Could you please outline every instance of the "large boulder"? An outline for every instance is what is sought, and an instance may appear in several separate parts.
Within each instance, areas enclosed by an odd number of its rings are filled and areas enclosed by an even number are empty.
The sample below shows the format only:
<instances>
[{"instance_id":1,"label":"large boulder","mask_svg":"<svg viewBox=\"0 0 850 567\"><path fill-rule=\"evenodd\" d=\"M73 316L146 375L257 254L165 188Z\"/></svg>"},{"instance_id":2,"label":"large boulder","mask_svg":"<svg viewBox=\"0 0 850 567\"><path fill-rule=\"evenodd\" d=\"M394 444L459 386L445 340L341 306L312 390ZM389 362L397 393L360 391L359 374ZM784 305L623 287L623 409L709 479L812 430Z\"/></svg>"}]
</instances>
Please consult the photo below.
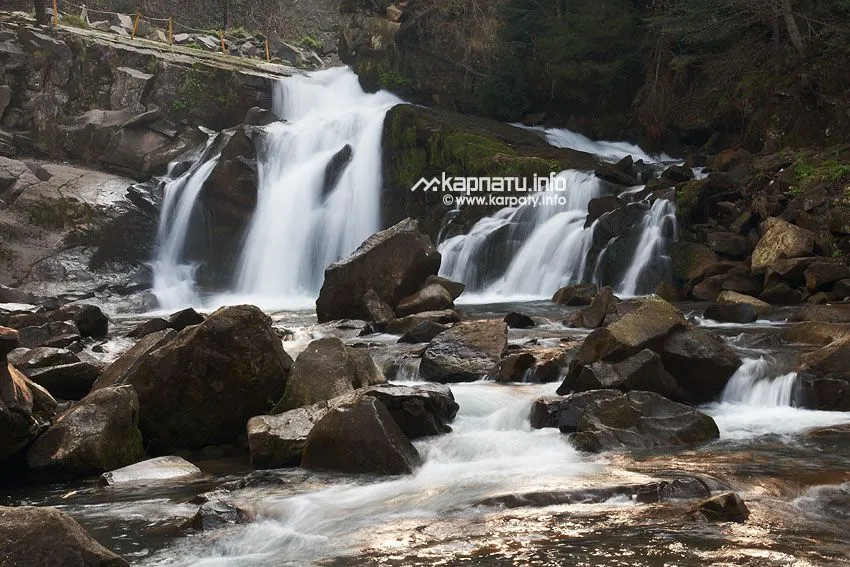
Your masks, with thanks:
<instances>
[{"instance_id":1,"label":"large boulder","mask_svg":"<svg viewBox=\"0 0 850 567\"><path fill-rule=\"evenodd\" d=\"M757 320L757 314L755 309L752 305L744 304L714 304L706 308L703 314L704 318L723 323L733 323L744 324L751 323Z\"/></svg>"},{"instance_id":2,"label":"large boulder","mask_svg":"<svg viewBox=\"0 0 850 567\"><path fill-rule=\"evenodd\" d=\"M247 437L252 464L259 468L276 468L300 465L307 438L314 425L330 411L333 403L324 401L309 406L296 408L280 414L257 416L250 419L247 425Z\"/></svg>"},{"instance_id":3,"label":"large boulder","mask_svg":"<svg viewBox=\"0 0 850 567\"><path fill-rule=\"evenodd\" d=\"M365 396L355 403L343 405L333 409L315 424L307 438L301 464L303 468L353 473L396 474L409 474L420 464L420 455L399 427L383 404L373 397Z\"/></svg>"},{"instance_id":4,"label":"large boulder","mask_svg":"<svg viewBox=\"0 0 850 567\"><path fill-rule=\"evenodd\" d=\"M27 463L31 470L78 476L101 473L134 463L144 458L142 439L138 426L139 402L133 387L125 385L101 389L91 394L59 416L51 427L32 444L27 453Z\"/></svg>"},{"instance_id":5,"label":"large boulder","mask_svg":"<svg viewBox=\"0 0 850 567\"><path fill-rule=\"evenodd\" d=\"M82 337L105 338L108 333L109 320L99 307L87 304L82 306L74 316L74 321Z\"/></svg>"},{"instance_id":6,"label":"large boulder","mask_svg":"<svg viewBox=\"0 0 850 567\"><path fill-rule=\"evenodd\" d=\"M343 318L368 319L369 314L364 303L364 297L371 288L388 306L395 307L404 298L419 290L429 275L436 275L440 264L440 256L428 236L420 232L418 222L410 218L371 236L349 256L330 265L325 271L325 279L316 303L317 317L320 322Z\"/></svg>"},{"instance_id":7,"label":"large boulder","mask_svg":"<svg viewBox=\"0 0 850 567\"><path fill-rule=\"evenodd\" d=\"M147 354L166 344L176 336L175 331L168 329L148 334L143 337L133 346L112 363L97 379L91 387L92 391L105 387L114 385L125 381L127 376L133 373L137 367Z\"/></svg>"},{"instance_id":8,"label":"large boulder","mask_svg":"<svg viewBox=\"0 0 850 567\"><path fill-rule=\"evenodd\" d=\"M579 392L598 390L619 390L625 392L636 390L656 392L666 397L681 398L682 394L675 378L668 373L663 364L660 356L651 350L645 349L622 361L615 363L598 362L585 366L579 375L574 387L574 391Z\"/></svg>"},{"instance_id":9,"label":"large boulder","mask_svg":"<svg viewBox=\"0 0 850 567\"><path fill-rule=\"evenodd\" d=\"M450 382L475 381L490 373L504 354L507 347L507 326L503 320L481 320L460 323L436 336L430 343L423 354L419 372L423 380L445 383Z\"/></svg>"},{"instance_id":10,"label":"large boulder","mask_svg":"<svg viewBox=\"0 0 850 567\"><path fill-rule=\"evenodd\" d=\"M384 382L384 378L377 368L367 350L348 347L338 338L323 338L312 341L303 352L299 354L292 368L283 396L274 409L274 414L328 400L366 386Z\"/></svg>"},{"instance_id":11,"label":"large boulder","mask_svg":"<svg viewBox=\"0 0 850 567\"><path fill-rule=\"evenodd\" d=\"M42 508L26 506L18 507L0 507L0 547L4 567L23 567L27 566L52 567L129 567L128 563L101 545L68 515L53 508Z\"/></svg>"},{"instance_id":12,"label":"large boulder","mask_svg":"<svg viewBox=\"0 0 850 567\"><path fill-rule=\"evenodd\" d=\"M418 291L400 300L394 311L400 318L415 313L433 311L437 311L454 308L454 306L451 294L442 286L438 284L430 284Z\"/></svg>"},{"instance_id":13,"label":"large boulder","mask_svg":"<svg viewBox=\"0 0 850 567\"><path fill-rule=\"evenodd\" d=\"M281 414L258 416L249 420L247 428L248 440L253 465L262 468L273 468L300 465L307 438L316 423L334 408L346 404L353 404L363 397L375 397L388 411L393 419L409 440L451 432L451 427L447 424L453 419L459 409L450 390L445 386L434 384L422 384L414 386L382 384L365 388L308 406L294 409Z\"/></svg>"},{"instance_id":14,"label":"large boulder","mask_svg":"<svg viewBox=\"0 0 850 567\"><path fill-rule=\"evenodd\" d=\"M569 326L594 329L602 326L606 318L614 309L616 300L613 291L610 287L603 287L596 295L589 306L572 315L566 322Z\"/></svg>"},{"instance_id":15,"label":"large boulder","mask_svg":"<svg viewBox=\"0 0 850 567\"><path fill-rule=\"evenodd\" d=\"M569 306L585 306L590 305L597 293L598 289L595 284L578 284L563 287L556 291L552 298L553 303Z\"/></svg>"},{"instance_id":16,"label":"large boulder","mask_svg":"<svg viewBox=\"0 0 850 567\"><path fill-rule=\"evenodd\" d=\"M710 441L719 437L719 429L712 418L690 406L677 403L651 392L634 391L615 397L595 400L583 407L576 432L569 437L570 443L579 450L594 452L625 448L650 448L693 445Z\"/></svg>"},{"instance_id":17,"label":"large boulder","mask_svg":"<svg viewBox=\"0 0 850 567\"><path fill-rule=\"evenodd\" d=\"M832 262L813 262L804 272L807 290L812 293L829 289L838 281L850 278L850 266L843 264Z\"/></svg>"},{"instance_id":18,"label":"large boulder","mask_svg":"<svg viewBox=\"0 0 850 567\"><path fill-rule=\"evenodd\" d=\"M742 364L740 357L718 337L701 329L692 328L676 330L668 336L660 350L661 357L664 367L676 380L679 386L686 394L686 400L700 403L714 400L722 391L733 374Z\"/></svg>"},{"instance_id":19,"label":"large boulder","mask_svg":"<svg viewBox=\"0 0 850 567\"><path fill-rule=\"evenodd\" d=\"M80 400L91 390L92 386L100 374L100 368L91 362L76 360L78 361L52 366L47 366L32 368L26 371L29 379L43 387L55 397L67 400Z\"/></svg>"},{"instance_id":20,"label":"large boulder","mask_svg":"<svg viewBox=\"0 0 850 567\"><path fill-rule=\"evenodd\" d=\"M762 273L779 261L785 259L802 257L811 255L814 245L814 235L809 231L777 218L771 218L764 222L765 230L752 255L751 265L753 273Z\"/></svg>"},{"instance_id":21,"label":"large boulder","mask_svg":"<svg viewBox=\"0 0 850 567\"><path fill-rule=\"evenodd\" d=\"M55 412L56 402L44 391L37 386L32 387L26 377L7 362L7 356L18 344L18 333L12 329L0 326L0 462L10 458L30 444L48 425Z\"/></svg>"},{"instance_id":22,"label":"large boulder","mask_svg":"<svg viewBox=\"0 0 850 567\"><path fill-rule=\"evenodd\" d=\"M447 433L453 431L448 424L455 418L459 408L450 389L446 386L438 384L420 384L412 386L393 384L386 384L366 388L361 395L374 397L384 405L404 434L410 439L415 439Z\"/></svg>"},{"instance_id":23,"label":"large boulder","mask_svg":"<svg viewBox=\"0 0 850 567\"><path fill-rule=\"evenodd\" d=\"M201 324L188 327L167 343L141 357L119 382L133 385L138 394L141 408L140 425L145 440L154 450L163 452L182 449L199 449L207 445L231 443L244 433L245 424L250 417L267 413L283 394L292 364L272 326L270 318L254 306L241 305L221 308L212 314Z\"/></svg>"},{"instance_id":24,"label":"large boulder","mask_svg":"<svg viewBox=\"0 0 850 567\"><path fill-rule=\"evenodd\" d=\"M745 503L737 493L733 492L726 492L701 501L692 511L692 517L702 520L711 521L719 521L744 523L748 518L750 513Z\"/></svg>"}]
</instances>

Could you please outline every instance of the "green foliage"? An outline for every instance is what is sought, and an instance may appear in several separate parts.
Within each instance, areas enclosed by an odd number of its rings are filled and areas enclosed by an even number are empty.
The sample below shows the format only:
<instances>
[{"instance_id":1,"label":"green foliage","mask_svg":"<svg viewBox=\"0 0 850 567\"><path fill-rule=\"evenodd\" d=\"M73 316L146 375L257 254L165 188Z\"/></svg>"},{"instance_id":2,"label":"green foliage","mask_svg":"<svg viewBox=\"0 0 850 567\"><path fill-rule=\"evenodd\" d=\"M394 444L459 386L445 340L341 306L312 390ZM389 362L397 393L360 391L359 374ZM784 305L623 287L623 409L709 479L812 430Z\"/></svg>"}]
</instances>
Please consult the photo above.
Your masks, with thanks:
<instances>
[{"instance_id":1,"label":"green foliage","mask_svg":"<svg viewBox=\"0 0 850 567\"><path fill-rule=\"evenodd\" d=\"M566 0L507 0L505 8L505 36L507 41L515 46L518 58L531 72L529 83L535 83L538 89L548 87L551 98L563 101L586 103L595 107L602 105L630 105L641 79L642 65L640 54L641 29L639 16L630 0L598 0L594 2L574 2Z\"/></svg>"},{"instance_id":2,"label":"green foliage","mask_svg":"<svg viewBox=\"0 0 850 567\"><path fill-rule=\"evenodd\" d=\"M314 37L309 35L307 35L301 39L301 44L304 46L314 50L321 50L323 46L322 42Z\"/></svg>"},{"instance_id":3,"label":"green foliage","mask_svg":"<svg viewBox=\"0 0 850 567\"><path fill-rule=\"evenodd\" d=\"M63 13L59 12L61 13L61 18L60 23L64 25L85 29L89 27L87 21L76 14L68 13Z\"/></svg>"},{"instance_id":4,"label":"green foliage","mask_svg":"<svg viewBox=\"0 0 850 567\"><path fill-rule=\"evenodd\" d=\"M383 89L395 92L403 92L409 88L411 84L411 80L395 71L391 70L384 70L379 73L378 79L380 85Z\"/></svg>"},{"instance_id":5,"label":"green foliage","mask_svg":"<svg viewBox=\"0 0 850 567\"><path fill-rule=\"evenodd\" d=\"M509 121L518 120L529 108L529 98L528 87L519 65L515 63L495 71L476 84L472 94L474 107L478 113Z\"/></svg>"},{"instance_id":6,"label":"green foliage","mask_svg":"<svg viewBox=\"0 0 850 567\"><path fill-rule=\"evenodd\" d=\"M798 161L794 166L793 171L796 183L791 192L796 190L803 192L822 184L832 184L841 181L850 174L850 164L841 163L834 159L830 159L817 164L813 164L803 161Z\"/></svg>"}]
</instances>

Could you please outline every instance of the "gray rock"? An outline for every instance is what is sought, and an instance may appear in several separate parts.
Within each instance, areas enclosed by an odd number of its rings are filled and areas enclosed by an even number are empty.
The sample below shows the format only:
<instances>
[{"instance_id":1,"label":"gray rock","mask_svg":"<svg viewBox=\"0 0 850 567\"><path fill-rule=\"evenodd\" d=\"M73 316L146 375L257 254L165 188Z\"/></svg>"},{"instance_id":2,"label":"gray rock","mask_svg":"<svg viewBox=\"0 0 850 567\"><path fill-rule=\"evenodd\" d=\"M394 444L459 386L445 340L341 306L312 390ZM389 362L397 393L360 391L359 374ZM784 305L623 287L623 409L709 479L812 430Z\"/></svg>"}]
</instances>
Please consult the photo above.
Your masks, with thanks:
<instances>
[{"instance_id":1,"label":"gray rock","mask_svg":"<svg viewBox=\"0 0 850 567\"><path fill-rule=\"evenodd\" d=\"M475 381L490 373L504 354L507 346L507 325L502 320L480 320L460 323L436 336L431 342L423 354L420 370L420 375L424 380L444 383L449 382Z\"/></svg>"},{"instance_id":2,"label":"gray rock","mask_svg":"<svg viewBox=\"0 0 850 567\"><path fill-rule=\"evenodd\" d=\"M168 481L195 477L201 475L201 470L191 463L180 457L174 456L161 456L139 462L120 468L103 473L101 477L101 484L108 485L141 485L153 482Z\"/></svg>"}]
</instances>

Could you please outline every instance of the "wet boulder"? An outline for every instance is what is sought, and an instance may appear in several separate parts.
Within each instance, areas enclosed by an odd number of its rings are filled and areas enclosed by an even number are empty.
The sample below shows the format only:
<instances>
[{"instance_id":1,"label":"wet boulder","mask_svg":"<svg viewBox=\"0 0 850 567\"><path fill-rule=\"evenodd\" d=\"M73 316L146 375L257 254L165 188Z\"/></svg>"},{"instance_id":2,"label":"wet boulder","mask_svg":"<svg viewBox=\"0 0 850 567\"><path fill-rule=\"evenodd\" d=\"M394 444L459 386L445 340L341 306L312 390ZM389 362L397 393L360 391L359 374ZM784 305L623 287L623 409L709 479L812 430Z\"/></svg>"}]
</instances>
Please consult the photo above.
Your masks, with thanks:
<instances>
[{"instance_id":1,"label":"wet boulder","mask_svg":"<svg viewBox=\"0 0 850 567\"><path fill-rule=\"evenodd\" d=\"M80 476L100 473L136 462L144 457L141 434L138 428L139 401L131 386L118 386L97 391L72 406L57 418L52 426L32 444L27 453L27 464L31 470L61 475Z\"/></svg>"},{"instance_id":2,"label":"wet boulder","mask_svg":"<svg viewBox=\"0 0 850 567\"><path fill-rule=\"evenodd\" d=\"M719 259L711 249L704 245L689 242L684 240L673 242L671 249L672 272L675 280L681 283L702 279L709 269L717 264Z\"/></svg>"},{"instance_id":3,"label":"wet boulder","mask_svg":"<svg viewBox=\"0 0 850 567\"><path fill-rule=\"evenodd\" d=\"M201 471L198 467L178 456L162 456L142 461L101 474L101 485L140 485L157 482L191 478L201 475Z\"/></svg>"},{"instance_id":4,"label":"wet boulder","mask_svg":"<svg viewBox=\"0 0 850 567\"><path fill-rule=\"evenodd\" d=\"M451 327L429 320L423 320L414 327L401 336L398 341L400 343L428 343L441 333Z\"/></svg>"},{"instance_id":5,"label":"wet boulder","mask_svg":"<svg viewBox=\"0 0 850 567\"><path fill-rule=\"evenodd\" d=\"M584 367L579 375L574 387L574 392L581 392L595 390L617 390L625 392L636 390L655 392L666 397L681 398L680 390L675 378L668 373L663 364L660 356L651 350L645 349L630 357L616 363L596 362Z\"/></svg>"},{"instance_id":6,"label":"wet boulder","mask_svg":"<svg viewBox=\"0 0 850 567\"><path fill-rule=\"evenodd\" d=\"M440 285L442 287L449 293L453 301L457 299L462 294L465 289L465 284L451 280L447 278L436 275L429 275L426 279L424 285L427 286L434 284Z\"/></svg>"},{"instance_id":7,"label":"wet boulder","mask_svg":"<svg viewBox=\"0 0 850 567\"><path fill-rule=\"evenodd\" d=\"M89 337L101 339L107 337L109 324L109 320L99 307L93 305L85 304L79 309L74 316L74 322L79 330L80 336L84 338Z\"/></svg>"},{"instance_id":8,"label":"wet boulder","mask_svg":"<svg viewBox=\"0 0 850 567\"><path fill-rule=\"evenodd\" d=\"M503 358L499 363L495 372L496 380L503 383L520 382L524 382L528 372L533 369L536 363L535 357L529 353L513 353Z\"/></svg>"},{"instance_id":9,"label":"wet boulder","mask_svg":"<svg viewBox=\"0 0 850 567\"><path fill-rule=\"evenodd\" d=\"M199 449L208 445L231 443L244 433L245 424L250 417L267 413L283 394L292 364L272 326L270 318L255 306L242 305L221 308L209 316L203 323L185 328L173 339L145 354L124 376L119 382L133 385L138 394L141 408L140 426L146 442L157 451L166 452L183 449Z\"/></svg>"},{"instance_id":10,"label":"wet boulder","mask_svg":"<svg viewBox=\"0 0 850 567\"><path fill-rule=\"evenodd\" d=\"M419 372L423 380L443 383L450 382L475 381L489 374L504 354L507 347L507 325L502 320L481 320L460 323L436 336L430 343L423 354Z\"/></svg>"},{"instance_id":11,"label":"wet boulder","mask_svg":"<svg viewBox=\"0 0 850 567\"><path fill-rule=\"evenodd\" d=\"M552 298L553 303L569 306L586 306L591 304L598 291L596 284L578 284L563 287L556 291Z\"/></svg>"},{"instance_id":12,"label":"wet boulder","mask_svg":"<svg viewBox=\"0 0 850 567\"><path fill-rule=\"evenodd\" d=\"M257 416L250 419L247 425L247 439L252 463L259 468L280 468L300 465L307 437L317 421L326 415L332 407L328 402L320 402L315 404L290 410L280 414Z\"/></svg>"},{"instance_id":13,"label":"wet boulder","mask_svg":"<svg viewBox=\"0 0 850 567\"><path fill-rule=\"evenodd\" d=\"M535 323L531 317L527 315L515 312L510 312L503 319L509 328L525 329L534 327Z\"/></svg>"},{"instance_id":14,"label":"wet boulder","mask_svg":"<svg viewBox=\"0 0 850 567\"><path fill-rule=\"evenodd\" d=\"M348 347L339 338L323 338L312 341L297 357L287 382L285 391L280 401L274 408L273 413L278 413L328 400L354 391L359 388L384 382L384 377L377 368L367 350Z\"/></svg>"},{"instance_id":15,"label":"wet boulder","mask_svg":"<svg viewBox=\"0 0 850 567\"><path fill-rule=\"evenodd\" d=\"M38 386L31 387L31 384L24 375L7 362L7 355L18 345L18 333L12 329L0 326L0 462L10 458L30 444L48 425L55 412L56 403L46 392L40 391ZM40 403L40 398L52 403Z\"/></svg>"},{"instance_id":16,"label":"wet boulder","mask_svg":"<svg viewBox=\"0 0 850 567\"><path fill-rule=\"evenodd\" d=\"M452 431L449 424L455 417L459 408L450 389L446 386L438 384L419 384L412 386L393 384L384 384L366 388L361 395L372 397L381 402L408 439L415 439L448 433Z\"/></svg>"},{"instance_id":17,"label":"wet boulder","mask_svg":"<svg viewBox=\"0 0 850 567\"><path fill-rule=\"evenodd\" d=\"M325 271L325 277L319 297L316 302L317 317L320 322L345 318L366 319L369 315L362 298L371 287L383 301L393 308L402 299L421 289L428 276L436 275L440 264L440 256L427 235L421 232L417 221L409 218L385 230L372 235L352 254L330 265Z\"/></svg>"},{"instance_id":18,"label":"wet boulder","mask_svg":"<svg viewBox=\"0 0 850 567\"><path fill-rule=\"evenodd\" d=\"M396 315L392 307L390 306L380 298L373 288L368 288L370 289L364 294L363 303L368 315L368 320L374 322L378 327L382 327L394 319Z\"/></svg>"},{"instance_id":19,"label":"wet boulder","mask_svg":"<svg viewBox=\"0 0 850 567\"><path fill-rule=\"evenodd\" d=\"M137 367L147 354L166 344L176 336L175 330L166 329L148 334L141 339L132 347L124 353L103 371L91 387L92 391L104 387L122 383L135 371Z\"/></svg>"},{"instance_id":20,"label":"wet boulder","mask_svg":"<svg viewBox=\"0 0 850 567\"><path fill-rule=\"evenodd\" d=\"M170 329L168 321L160 317L156 317L148 320L134 327L126 336L129 338L140 339L148 335Z\"/></svg>"},{"instance_id":21,"label":"wet boulder","mask_svg":"<svg viewBox=\"0 0 850 567\"><path fill-rule=\"evenodd\" d=\"M595 390L575 393L564 396L553 396L538 398L532 405L529 418L531 426L535 429L552 428L557 428L563 433L571 433L577 431L584 408L598 401L617 399L622 396L621 392L614 390Z\"/></svg>"},{"instance_id":22,"label":"wet boulder","mask_svg":"<svg viewBox=\"0 0 850 567\"><path fill-rule=\"evenodd\" d=\"M844 336L815 351L803 356L802 365L803 370L825 378L850 382L850 337Z\"/></svg>"},{"instance_id":23,"label":"wet boulder","mask_svg":"<svg viewBox=\"0 0 850 567\"><path fill-rule=\"evenodd\" d=\"M606 195L604 196L592 199L588 203L588 214L585 221L585 228L590 227L596 219L607 213L618 209L625 204L617 197L613 195Z\"/></svg>"},{"instance_id":24,"label":"wet boulder","mask_svg":"<svg viewBox=\"0 0 850 567\"><path fill-rule=\"evenodd\" d=\"M807 409L827 411L850 411L850 381L839 378L829 378L821 374L805 371L798 374L798 380L794 394L793 405Z\"/></svg>"},{"instance_id":25,"label":"wet boulder","mask_svg":"<svg viewBox=\"0 0 850 567\"><path fill-rule=\"evenodd\" d=\"M751 296L733 291L726 290L718 294L717 299L717 303L721 305L747 305L752 307L758 316L767 315L775 310L769 303Z\"/></svg>"},{"instance_id":26,"label":"wet boulder","mask_svg":"<svg viewBox=\"0 0 850 567\"><path fill-rule=\"evenodd\" d=\"M616 321L607 326L595 330L588 335L571 362L567 378L558 390L559 394L569 393L575 379L583 366L599 361L618 362L645 349L658 351L668 335L674 330L687 327L688 323L681 312L666 301L655 298L650 298L641 302L637 309L624 315Z\"/></svg>"},{"instance_id":27,"label":"wet boulder","mask_svg":"<svg viewBox=\"0 0 850 567\"><path fill-rule=\"evenodd\" d=\"M444 325L459 322L460 318L457 312L451 309L446 310L418 313L400 318L394 319L386 325L385 330L387 333L400 334L405 334L411 331L423 322L429 322Z\"/></svg>"},{"instance_id":28,"label":"wet boulder","mask_svg":"<svg viewBox=\"0 0 850 567\"><path fill-rule=\"evenodd\" d=\"M615 310L615 303L616 299L611 288L606 286L600 289L589 306L574 314L566 321L567 326L594 329L602 326L607 316Z\"/></svg>"},{"instance_id":29,"label":"wet boulder","mask_svg":"<svg viewBox=\"0 0 850 567\"><path fill-rule=\"evenodd\" d=\"M26 372L30 380L43 387L55 397L67 400L80 400L89 392L101 372L100 367L88 361L78 361L52 366L41 366L36 368L32 367Z\"/></svg>"},{"instance_id":30,"label":"wet boulder","mask_svg":"<svg viewBox=\"0 0 850 567\"><path fill-rule=\"evenodd\" d=\"M436 311L453 308L454 306L451 294L439 284L430 284L410 295L401 299L398 303L395 309L396 314L401 317L421 312Z\"/></svg>"},{"instance_id":31,"label":"wet boulder","mask_svg":"<svg viewBox=\"0 0 850 567\"><path fill-rule=\"evenodd\" d=\"M690 514L695 519L710 521L733 522L745 523L749 516L749 511L745 503L737 493L733 492L726 492L707 499L699 503Z\"/></svg>"},{"instance_id":32,"label":"wet boulder","mask_svg":"<svg viewBox=\"0 0 850 567\"><path fill-rule=\"evenodd\" d=\"M590 452L635 448L645 449L664 447L687 446L708 442L719 437L719 429L712 418L690 406L674 402L652 392L633 391L616 397L595 400L582 409L576 433L570 434L569 442L579 450Z\"/></svg>"},{"instance_id":33,"label":"wet boulder","mask_svg":"<svg viewBox=\"0 0 850 567\"><path fill-rule=\"evenodd\" d=\"M304 468L316 470L329 470L350 473L365 473L391 475L412 473L421 461L418 452L401 430L383 404L373 397L365 396L355 403L336 407L316 423L307 437L301 464Z\"/></svg>"},{"instance_id":34,"label":"wet boulder","mask_svg":"<svg viewBox=\"0 0 850 567\"><path fill-rule=\"evenodd\" d=\"M742 364L740 357L718 337L701 329L677 329L667 337L663 345L659 350L664 367L676 380L680 388L686 395L687 400L699 403L712 401L721 393L733 374Z\"/></svg>"},{"instance_id":35,"label":"wet boulder","mask_svg":"<svg viewBox=\"0 0 850 567\"><path fill-rule=\"evenodd\" d=\"M3 543L2 548L4 565L11 567L37 565L41 567L129 567L128 563L101 545L68 515L53 508L21 506L17 507L0 507L0 539Z\"/></svg>"},{"instance_id":36,"label":"wet boulder","mask_svg":"<svg viewBox=\"0 0 850 567\"><path fill-rule=\"evenodd\" d=\"M751 323L757 320L757 314L755 309L752 305L744 304L714 304L706 308L703 314L704 318L723 323L735 323L744 324Z\"/></svg>"},{"instance_id":37,"label":"wet boulder","mask_svg":"<svg viewBox=\"0 0 850 567\"><path fill-rule=\"evenodd\" d=\"M168 327L176 331L181 331L187 327L200 324L204 322L205 316L199 313L194 308L188 308L173 313L167 318Z\"/></svg>"},{"instance_id":38,"label":"wet boulder","mask_svg":"<svg viewBox=\"0 0 850 567\"><path fill-rule=\"evenodd\" d=\"M794 289L784 282L779 282L765 288L763 292L759 295L759 299L769 304L778 305L796 305L802 302L804 298L803 294L798 290Z\"/></svg>"},{"instance_id":39,"label":"wet boulder","mask_svg":"<svg viewBox=\"0 0 850 567\"><path fill-rule=\"evenodd\" d=\"M753 252L751 266L754 274L763 273L780 260L810 256L814 246L814 236L810 231L776 218L771 218L763 223L764 229L762 236Z\"/></svg>"}]
</instances>

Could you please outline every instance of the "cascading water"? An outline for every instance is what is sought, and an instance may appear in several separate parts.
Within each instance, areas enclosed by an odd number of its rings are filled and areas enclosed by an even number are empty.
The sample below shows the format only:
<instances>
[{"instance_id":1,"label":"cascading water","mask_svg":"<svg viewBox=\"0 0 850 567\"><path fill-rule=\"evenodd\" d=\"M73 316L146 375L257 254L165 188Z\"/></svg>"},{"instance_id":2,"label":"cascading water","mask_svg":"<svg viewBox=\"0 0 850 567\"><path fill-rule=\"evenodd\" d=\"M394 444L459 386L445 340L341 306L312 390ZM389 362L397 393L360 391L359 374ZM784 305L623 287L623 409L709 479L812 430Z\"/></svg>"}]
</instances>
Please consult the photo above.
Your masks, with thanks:
<instances>
[{"instance_id":1,"label":"cascading water","mask_svg":"<svg viewBox=\"0 0 850 567\"><path fill-rule=\"evenodd\" d=\"M233 293L210 300L216 304L244 300L268 308L311 306L320 288L325 267L349 253L380 228L381 142L383 122L386 112L401 100L386 92L364 93L356 76L347 66L281 79L273 88L273 110L284 121L268 124L262 136L258 136L258 201L237 263ZM160 221L158 254L154 264L154 290L163 309L200 304L194 280L196 264L185 259L186 238L193 232L193 215L204 184L220 157L211 153L212 140L190 171L167 182Z\"/></svg>"},{"instance_id":2,"label":"cascading water","mask_svg":"<svg viewBox=\"0 0 850 567\"><path fill-rule=\"evenodd\" d=\"M167 178L163 186L163 200L160 215L157 239L157 255L152 265L153 273L153 291L161 308L175 308L198 303L194 274L198 264L186 260L184 253L192 220L203 185L217 164L220 154L209 155L215 138L211 138L192 167L180 175L172 175L177 163L171 164Z\"/></svg>"},{"instance_id":3,"label":"cascading water","mask_svg":"<svg viewBox=\"0 0 850 567\"><path fill-rule=\"evenodd\" d=\"M565 204L548 206L505 208L475 224L468 234L450 238L439 246L443 256L442 275L466 283L472 291L485 296L496 296L500 298L521 296L538 297L558 288L563 282L581 279L592 240L592 231L584 229L587 207L590 200L604 194L602 183L592 174L567 170L558 175L566 181Z\"/></svg>"},{"instance_id":4,"label":"cascading water","mask_svg":"<svg viewBox=\"0 0 850 567\"><path fill-rule=\"evenodd\" d=\"M286 122L270 124L258 162L258 201L238 266L236 293L251 297L252 302L275 307L309 304L317 297L325 267L356 248L370 235L380 229L381 149L382 125L386 112L401 100L386 92L367 94L360 87L357 76L348 68L335 68L285 79L274 85L274 111Z\"/></svg>"},{"instance_id":5,"label":"cascading water","mask_svg":"<svg viewBox=\"0 0 850 567\"><path fill-rule=\"evenodd\" d=\"M627 206L646 209L640 221L622 235L616 235L597 230L600 218L587 227L588 204L591 200L608 194L604 183L588 172L566 171L559 174L568 189L562 194L566 199L555 205L528 205L502 209L476 223L468 233L446 239L438 246L444 258L440 274L467 284L466 300L476 301L499 301L546 298L563 285L587 282L613 286L618 295L629 296L651 293L660 282L670 278L670 261L668 248L676 233L675 205L670 201L659 197L649 206L637 202ZM649 160L653 159L634 146L607 142L593 142L577 134L562 130L545 131L549 141L557 145L577 144L577 148L611 159L634 153ZM630 196L643 188L621 192L621 196Z\"/></svg>"},{"instance_id":6,"label":"cascading water","mask_svg":"<svg viewBox=\"0 0 850 567\"><path fill-rule=\"evenodd\" d=\"M769 360L763 357L756 359L745 359L742 365L729 380L721 396L721 403L733 403L763 407L772 407L791 406L797 382L797 376L794 372L771 378L771 373L773 366Z\"/></svg>"}]
</instances>

